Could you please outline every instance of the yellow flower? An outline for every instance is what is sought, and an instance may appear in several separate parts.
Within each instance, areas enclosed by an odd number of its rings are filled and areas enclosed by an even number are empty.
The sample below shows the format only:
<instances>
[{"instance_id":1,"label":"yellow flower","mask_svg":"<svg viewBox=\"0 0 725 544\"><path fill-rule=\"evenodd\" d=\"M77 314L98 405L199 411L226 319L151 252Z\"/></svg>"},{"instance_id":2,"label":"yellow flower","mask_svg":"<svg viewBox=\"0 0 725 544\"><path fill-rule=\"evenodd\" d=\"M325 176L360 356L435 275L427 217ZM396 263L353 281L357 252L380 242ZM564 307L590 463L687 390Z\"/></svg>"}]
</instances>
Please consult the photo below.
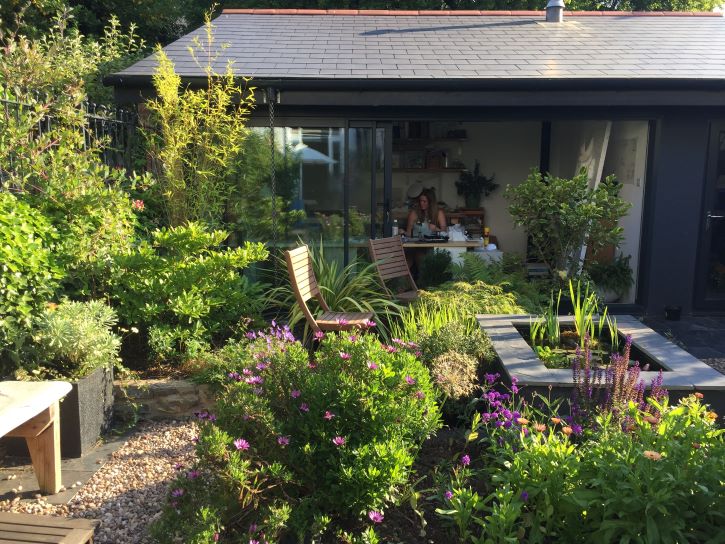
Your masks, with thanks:
<instances>
[{"instance_id":1,"label":"yellow flower","mask_svg":"<svg viewBox=\"0 0 725 544\"><path fill-rule=\"evenodd\" d=\"M528 424L529 422L529 420L525 418L521 417L518 417L516 421L518 424L524 426Z\"/></svg>"},{"instance_id":2,"label":"yellow flower","mask_svg":"<svg viewBox=\"0 0 725 544\"><path fill-rule=\"evenodd\" d=\"M657 417L650 415L644 417L644 421L653 425L659 423L659 419Z\"/></svg>"},{"instance_id":3,"label":"yellow flower","mask_svg":"<svg viewBox=\"0 0 725 544\"><path fill-rule=\"evenodd\" d=\"M717 413L716 413L712 411L707 413L707 418L712 421L715 421L718 417Z\"/></svg>"},{"instance_id":4,"label":"yellow flower","mask_svg":"<svg viewBox=\"0 0 725 544\"><path fill-rule=\"evenodd\" d=\"M644 450L643 455L647 458L651 460L658 461L662 459L662 455L660 453L650 450Z\"/></svg>"},{"instance_id":5,"label":"yellow flower","mask_svg":"<svg viewBox=\"0 0 725 544\"><path fill-rule=\"evenodd\" d=\"M547 428L545 424L537 423L534 427L536 431L540 432L544 432Z\"/></svg>"},{"instance_id":6,"label":"yellow flower","mask_svg":"<svg viewBox=\"0 0 725 544\"><path fill-rule=\"evenodd\" d=\"M558 424L561 423L561 419L557 417L552 417L551 420L554 424Z\"/></svg>"},{"instance_id":7,"label":"yellow flower","mask_svg":"<svg viewBox=\"0 0 725 544\"><path fill-rule=\"evenodd\" d=\"M573 430L571 427L567 426L566 426L562 428L562 432L566 435L568 436L568 435L572 434Z\"/></svg>"},{"instance_id":8,"label":"yellow flower","mask_svg":"<svg viewBox=\"0 0 725 544\"><path fill-rule=\"evenodd\" d=\"M703 399L704 397L704 395L703 394L699 392L695 392L694 395L697 399Z\"/></svg>"},{"instance_id":9,"label":"yellow flower","mask_svg":"<svg viewBox=\"0 0 725 544\"><path fill-rule=\"evenodd\" d=\"M57 309L58 305L57 303L52 302L48 302L46 306L49 311L53 311Z\"/></svg>"}]
</instances>

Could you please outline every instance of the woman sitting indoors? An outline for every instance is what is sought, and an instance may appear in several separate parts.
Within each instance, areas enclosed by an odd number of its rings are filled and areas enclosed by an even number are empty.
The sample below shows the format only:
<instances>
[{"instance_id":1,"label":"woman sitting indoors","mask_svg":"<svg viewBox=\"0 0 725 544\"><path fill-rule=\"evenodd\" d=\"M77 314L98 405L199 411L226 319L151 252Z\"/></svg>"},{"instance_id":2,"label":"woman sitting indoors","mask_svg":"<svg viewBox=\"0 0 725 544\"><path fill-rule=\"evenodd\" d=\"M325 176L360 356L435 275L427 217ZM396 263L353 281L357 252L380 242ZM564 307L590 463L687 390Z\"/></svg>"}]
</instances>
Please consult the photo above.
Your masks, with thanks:
<instances>
[{"instance_id":1,"label":"woman sitting indoors","mask_svg":"<svg viewBox=\"0 0 725 544\"><path fill-rule=\"evenodd\" d=\"M416 237L439 232L446 231L447 225L444 212L438 208L435 192L432 188L423 190L418 198L418 205L409 212L405 234L409 237ZM416 223L421 222L419 229L416 229Z\"/></svg>"}]
</instances>

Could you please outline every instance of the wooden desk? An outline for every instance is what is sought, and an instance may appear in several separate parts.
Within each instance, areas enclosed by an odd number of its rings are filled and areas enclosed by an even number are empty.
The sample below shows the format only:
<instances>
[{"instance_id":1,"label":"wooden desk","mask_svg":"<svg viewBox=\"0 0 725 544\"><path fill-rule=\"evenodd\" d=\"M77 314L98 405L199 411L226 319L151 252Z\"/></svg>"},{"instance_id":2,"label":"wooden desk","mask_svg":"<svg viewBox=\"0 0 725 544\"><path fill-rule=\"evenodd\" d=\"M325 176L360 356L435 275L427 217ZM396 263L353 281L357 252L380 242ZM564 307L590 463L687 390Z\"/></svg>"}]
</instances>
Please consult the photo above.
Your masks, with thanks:
<instances>
[{"instance_id":1,"label":"wooden desk","mask_svg":"<svg viewBox=\"0 0 725 544\"><path fill-rule=\"evenodd\" d=\"M407 241L403 243L403 249L410 251L417 249L433 249L444 250L449 253L454 264L461 264L463 261L463 255L470 250L482 247L482 241L468 241L430 242L427 241L423 242Z\"/></svg>"},{"instance_id":2,"label":"wooden desk","mask_svg":"<svg viewBox=\"0 0 725 544\"><path fill-rule=\"evenodd\" d=\"M59 402L71 389L71 384L64 382L35 382L5 381L0 383L0 436L7 436L25 437L41 492L48 494L57 494L61 486L59 409Z\"/></svg>"}]
</instances>

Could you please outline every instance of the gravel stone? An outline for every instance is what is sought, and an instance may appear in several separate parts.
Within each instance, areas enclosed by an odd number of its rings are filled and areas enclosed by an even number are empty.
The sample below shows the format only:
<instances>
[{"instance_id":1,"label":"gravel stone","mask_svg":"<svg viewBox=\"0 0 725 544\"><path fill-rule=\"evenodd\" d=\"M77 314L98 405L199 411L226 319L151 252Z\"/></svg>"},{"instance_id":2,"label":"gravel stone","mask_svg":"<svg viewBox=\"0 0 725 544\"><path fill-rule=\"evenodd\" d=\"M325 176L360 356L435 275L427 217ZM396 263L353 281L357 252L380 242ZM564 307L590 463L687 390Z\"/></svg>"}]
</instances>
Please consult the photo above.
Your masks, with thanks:
<instances>
[{"instance_id":1,"label":"gravel stone","mask_svg":"<svg viewBox=\"0 0 725 544\"><path fill-rule=\"evenodd\" d=\"M94 519L102 521L93 538L96 544L140 544L149 542L146 533L148 525L158 517L164 503L168 485L177 472L173 467L177 463L186 467L194 463L195 455L192 440L197 434L197 426L192 422L171 421L143 423L129 439L91 479L82 486L68 505L53 505L48 503L44 497L22 502L18 496L10 500L0 501L0 511L4 511Z\"/></svg>"}]
</instances>

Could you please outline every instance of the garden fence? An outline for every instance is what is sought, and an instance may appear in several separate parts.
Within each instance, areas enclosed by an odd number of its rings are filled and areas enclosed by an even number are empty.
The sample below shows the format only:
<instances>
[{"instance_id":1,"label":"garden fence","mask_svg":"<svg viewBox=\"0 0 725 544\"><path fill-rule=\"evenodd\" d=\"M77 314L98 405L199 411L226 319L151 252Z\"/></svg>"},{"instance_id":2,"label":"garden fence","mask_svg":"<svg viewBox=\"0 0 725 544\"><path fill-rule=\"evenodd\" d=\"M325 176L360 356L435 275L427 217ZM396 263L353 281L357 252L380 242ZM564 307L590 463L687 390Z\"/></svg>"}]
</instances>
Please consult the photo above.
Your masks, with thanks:
<instances>
[{"instance_id":1,"label":"garden fence","mask_svg":"<svg viewBox=\"0 0 725 544\"><path fill-rule=\"evenodd\" d=\"M83 131L85 147L102 142L100 157L109 167L122 168L130 172L133 168L133 151L137 142L138 132L138 116L135 111L125 109L108 107L87 102L82 102L79 107L86 121L78 129ZM7 122L12 115L18 118L24 109L32 110L36 107L31 103L19 101L5 90L0 96L0 105L3 116L2 122ZM53 114L46 114L38 122L33 136L38 137L51 131L57 122ZM39 93L34 96L36 103L40 104L49 102ZM11 171L13 167L12 163L6 166L0 165L0 181L6 168Z\"/></svg>"}]
</instances>

